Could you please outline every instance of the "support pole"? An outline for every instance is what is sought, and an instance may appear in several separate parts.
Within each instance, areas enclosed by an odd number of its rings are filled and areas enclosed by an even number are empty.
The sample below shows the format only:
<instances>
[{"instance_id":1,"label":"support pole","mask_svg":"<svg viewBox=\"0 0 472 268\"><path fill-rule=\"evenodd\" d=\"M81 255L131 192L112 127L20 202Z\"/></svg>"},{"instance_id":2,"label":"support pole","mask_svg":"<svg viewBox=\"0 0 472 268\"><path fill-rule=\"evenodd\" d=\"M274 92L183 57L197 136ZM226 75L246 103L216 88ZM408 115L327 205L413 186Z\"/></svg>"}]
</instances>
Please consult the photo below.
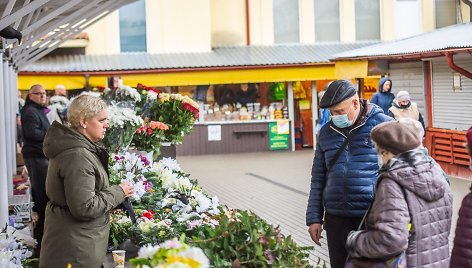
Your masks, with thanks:
<instances>
[{"instance_id":1,"label":"support pole","mask_svg":"<svg viewBox=\"0 0 472 268\"><path fill-rule=\"evenodd\" d=\"M6 159L7 155L6 148L6 144L5 133L6 135L5 126L5 116L0 116L0 226L5 226L6 223L8 223L8 200L9 192L8 194L7 173L7 168ZM0 104L2 104L5 102L4 96L5 88L4 82L5 80L3 69L3 53L0 53ZM4 114L5 110L4 106L0 105L0 114Z\"/></svg>"}]
</instances>

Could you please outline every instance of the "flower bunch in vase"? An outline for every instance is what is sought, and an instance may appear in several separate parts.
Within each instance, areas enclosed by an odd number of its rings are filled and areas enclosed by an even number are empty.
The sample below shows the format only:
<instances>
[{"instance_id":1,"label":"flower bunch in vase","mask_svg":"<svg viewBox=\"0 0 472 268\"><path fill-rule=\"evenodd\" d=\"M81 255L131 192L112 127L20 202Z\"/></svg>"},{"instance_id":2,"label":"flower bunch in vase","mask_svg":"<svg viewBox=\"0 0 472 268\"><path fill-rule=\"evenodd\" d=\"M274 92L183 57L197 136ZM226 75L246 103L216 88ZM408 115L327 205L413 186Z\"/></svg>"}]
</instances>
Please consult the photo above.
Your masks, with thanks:
<instances>
[{"instance_id":1,"label":"flower bunch in vase","mask_svg":"<svg viewBox=\"0 0 472 268\"><path fill-rule=\"evenodd\" d=\"M112 105L108 107L108 117L109 127L107 130L105 137L102 142L108 148L110 152L117 152L120 150L126 150L131 142L136 129L140 127L143 123L143 119L139 116L137 116L133 110L128 108L123 108Z\"/></svg>"},{"instance_id":2,"label":"flower bunch in vase","mask_svg":"<svg viewBox=\"0 0 472 268\"><path fill-rule=\"evenodd\" d=\"M169 130L165 132L165 139L167 142L171 142L175 144L180 144L183 140L183 136L191 132L195 121L199 115L199 104L187 96L179 94L160 93L157 99L150 108L149 112L149 116L151 120L159 121L165 123L169 128Z\"/></svg>"},{"instance_id":3,"label":"flower bunch in vase","mask_svg":"<svg viewBox=\"0 0 472 268\"><path fill-rule=\"evenodd\" d=\"M161 142L165 141L165 132L170 128L165 124L158 121L151 121L145 122L135 131L132 142L136 150L140 151L149 152L155 152L155 156L159 154L159 147L161 146Z\"/></svg>"},{"instance_id":4,"label":"flower bunch in vase","mask_svg":"<svg viewBox=\"0 0 472 268\"><path fill-rule=\"evenodd\" d=\"M149 109L152 104L157 98L161 91L155 88L151 87L149 87L140 83L138 83L136 88L138 92L139 92L141 96L141 100L140 101L136 103L136 110L137 114L143 115L143 117L145 117Z\"/></svg>"},{"instance_id":5,"label":"flower bunch in vase","mask_svg":"<svg viewBox=\"0 0 472 268\"><path fill-rule=\"evenodd\" d=\"M103 91L103 96L105 100L110 104L114 104L120 107L135 109L136 103L139 103L141 100L141 95L136 89L129 86L124 85L117 88L109 89L111 88L105 88Z\"/></svg>"},{"instance_id":6,"label":"flower bunch in vase","mask_svg":"<svg viewBox=\"0 0 472 268\"><path fill-rule=\"evenodd\" d=\"M138 258L132 259L129 261L137 267L149 267L153 268L168 267L178 267L201 268L209 267L209 261L203 250L197 247L193 247L188 245L183 242L183 239L177 240L176 238L172 240L168 240L156 246L148 245L141 248L138 253Z\"/></svg>"}]
</instances>

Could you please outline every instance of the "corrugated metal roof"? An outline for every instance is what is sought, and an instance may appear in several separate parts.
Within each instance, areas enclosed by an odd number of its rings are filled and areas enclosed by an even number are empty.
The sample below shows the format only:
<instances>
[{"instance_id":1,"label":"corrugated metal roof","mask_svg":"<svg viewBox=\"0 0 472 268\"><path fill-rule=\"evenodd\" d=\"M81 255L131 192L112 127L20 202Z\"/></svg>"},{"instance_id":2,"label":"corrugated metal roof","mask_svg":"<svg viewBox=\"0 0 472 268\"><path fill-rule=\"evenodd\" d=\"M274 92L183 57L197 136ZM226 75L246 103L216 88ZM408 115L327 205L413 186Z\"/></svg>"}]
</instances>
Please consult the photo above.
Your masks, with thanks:
<instances>
[{"instance_id":1,"label":"corrugated metal roof","mask_svg":"<svg viewBox=\"0 0 472 268\"><path fill-rule=\"evenodd\" d=\"M115 55L67 55L46 57L22 68L20 71L31 72L73 72L96 71L134 70L163 69L197 68L214 67L251 66L276 65L306 64L308 63L327 63L334 54L367 46L378 43L380 41L364 41L362 42L348 43L330 42L313 44L309 45L303 44L288 44L269 46L249 46L227 47L214 48L211 52L188 53L152 54L146 53L123 53Z\"/></svg>"},{"instance_id":2,"label":"corrugated metal roof","mask_svg":"<svg viewBox=\"0 0 472 268\"><path fill-rule=\"evenodd\" d=\"M451 49L472 48L472 23L468 23L464 24L459 24L446 27L430 32L395 41L377 44L341 53L334 55L333 59L354 58L397 55L413 54L431 52Z\"/></svg>"}]
</instances>

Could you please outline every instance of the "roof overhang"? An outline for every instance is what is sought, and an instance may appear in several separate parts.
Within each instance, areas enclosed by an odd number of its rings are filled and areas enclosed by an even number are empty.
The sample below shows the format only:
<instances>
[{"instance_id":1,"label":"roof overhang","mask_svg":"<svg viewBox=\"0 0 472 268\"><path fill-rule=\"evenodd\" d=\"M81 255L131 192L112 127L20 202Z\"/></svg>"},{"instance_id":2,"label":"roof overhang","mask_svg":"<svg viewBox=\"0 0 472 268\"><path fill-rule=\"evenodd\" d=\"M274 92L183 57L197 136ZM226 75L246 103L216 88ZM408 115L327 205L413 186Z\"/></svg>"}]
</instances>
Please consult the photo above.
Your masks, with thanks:
<instances>
[{"instance_id":1,"label":"roof overhang","mask_svg":"<svg viewBox=\"0 0 472 268\"><path fill-rule=\"evenodd\" d=\"M63 43L100 19L120 7L137 0L92 0L88 1L78 0L0 0L0 8L3 12L0 21L0 30L10 26L18 30L24 35L21 44L14 40L10 40L2 39L2 48L6 51L10 61L18 67L33 62L46 55Z\"/></svg>"}]
</instances>

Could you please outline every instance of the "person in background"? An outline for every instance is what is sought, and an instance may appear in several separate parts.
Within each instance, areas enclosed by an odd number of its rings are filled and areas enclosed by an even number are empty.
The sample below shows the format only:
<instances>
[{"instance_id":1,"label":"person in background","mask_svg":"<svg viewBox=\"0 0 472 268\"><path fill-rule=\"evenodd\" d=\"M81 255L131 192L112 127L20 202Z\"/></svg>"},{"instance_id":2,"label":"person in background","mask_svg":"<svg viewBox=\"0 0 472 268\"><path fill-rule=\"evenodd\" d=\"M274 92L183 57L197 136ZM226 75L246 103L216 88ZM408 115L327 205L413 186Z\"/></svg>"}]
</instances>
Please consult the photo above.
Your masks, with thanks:
<instances>
[{"instance_id":1,"label":"person in background","mask_svg":"<svg viewBox=\"0 0 472 268\"><path fill-rule=\"evenodd\" d=\"M62 96L67 97L67 91L64 85L58 84L57 86L56 84L55 91L55 96Z\"/></svg>"},{"instance_id":2,"label":"person in background","mask_svg":"<svg viewBox=\"0 0 472 268\"><path fill-rule=\"evenodd\" d=\"M404 123L397 121L382 123L372 129L371 136L376 148L381 166L379 177L376 186L375 198L367 214L361 230L350 232L346 244L350 257L359 258L380 259L385 260L399 255L405 251L407 267L448 267L449 261L449 249L448 244L451 225L453 197L450 187L444 179L442 170L438 164L427 157L419 147L423 141L417 132L417 127L412 126L420 123L412 119L408 119L412 123Z\"/></svg>"},{"instance_id":3,"label":"person in background","mask_svg":"<svg viewBox=\"0 0 472 268\"><path fill-rule=\"evenodd\" d=\"M23 142L22 153L27 170L30 178L33 203L33 217L34 227L33 236L38 242L34 252L34 256L38 257L41 249L41 242L43 234L45 210L48 199L45 190L45 183L48 166L48 160L43 151L43 140L50 125L45 113L47 99L44 87L38 84L34 84L30 89L24 106L21 111L21 131L23 135Z\"/></svg>"},{"instance_id":4,"label":"person in background","mask_svg":"<svg viewBox=\"0 0 472 268\"><path fill-rule=\"evenodd\" d=\"M469 192L462 201L456 226L456 231L453 246L451 257L450 268L461 268L472 267L472 251L471 247L472 235L472 184ZM471 156L469 168L472 170L472 127L467 131L466 135L467 143L466 145L470 158Z\"/></svg>"},{"instance_id":5,"label":"person in background","mask_svg":"<svg viewBox=\"0 0 472 268\"><path fill-rule=\"evenodd\" d=\"M405 118L410 118L414 120L419 121L425 130L425 125L423 117L418 108L417 104L411 101L409 93L406 91L399 91L396 96L396 97L393 101L392 107L390 107L388 111L388 115L396 119Z\"/></svg>"},{"instance_id":6,"label":"person in background","mask_svg":"<svg viewBox=\"0 0 472 268\"><path fill-rule=\"evenodd\" d=\"M108 154L106 149L97 144L104 136L108 127L106 103L99 98L88 95L81 95L74 100L69 108L68 115L70 127L55 121L48 130L44 143L44 151L50 162L46 183L46 190L50 201L47 206L45 228L43 243L40 259L40 267L90 267L102 267L107 248L110 224L110 212L127 198L132 195L134 190L127 182L120 185L110 186L108 179Z\"/></svg>"},{"instance_id":7,"label":"person in background","mask_svg":"<svg viewBox=\"0 0 472 268\"><path fill-rule=\"evenodd\" d=\"M391 106L393 101L395 97L393 93L391 93L391 92L393 85L391 79L388 78L388 77L384 77L380 79L378 92L373 95L370 101L372 103L376 104L381 107L385 114L388 114L388 111Z\"/></svg>"},{"instance_id":8,"label":"person in background","mask_svg":"<svg viewBox=\"0 0 472 268\"><path fill-rule=\"evenodd\" d=\"M345 80L337 80L330 84L320 102L320 109L328 108L331 113L331 120L321 128L316 148L311 174L311 185L306 214L306 222L312 240L319 245L323 225L326 230L331 268L343 267L347 256L345 244L348 233L352 230L356 230L372 200L378 173L377 155L373 144L370 138L370 131L376 125L393 119L383 113L379 107L359 98L356 90L350 82Z\"/></svg>"},{"instance_id":9,"label":"person in background","mask_svg":"<svg viewBox=\"0 0 472 268\"><path fill-rule=\"evenodd\" d=\"M50 111L47 115L50 122L57 121L63 124L66 123L67 119L67 109L70 104L70 102L68 98L67 97L67 92L64 86L62 85L57 85L55 88L55 95L50 98L49 101L50 105L48 107Z\"/></svg>"},{"instance_id":10,"label":"person in background","mask_svg":"<svg viewBox=\"0 0 472 268\"><path fill-rule=\"evenodd\" d=\"M328 122L329 122L331 116L330 112L328 108L320 108L319 111L319 120L317 126L317 131L319 132L320 129ZM320 91L318 94L318 98L320 101L323 97L326 91Z\"/></svg>"}]
</instances>

